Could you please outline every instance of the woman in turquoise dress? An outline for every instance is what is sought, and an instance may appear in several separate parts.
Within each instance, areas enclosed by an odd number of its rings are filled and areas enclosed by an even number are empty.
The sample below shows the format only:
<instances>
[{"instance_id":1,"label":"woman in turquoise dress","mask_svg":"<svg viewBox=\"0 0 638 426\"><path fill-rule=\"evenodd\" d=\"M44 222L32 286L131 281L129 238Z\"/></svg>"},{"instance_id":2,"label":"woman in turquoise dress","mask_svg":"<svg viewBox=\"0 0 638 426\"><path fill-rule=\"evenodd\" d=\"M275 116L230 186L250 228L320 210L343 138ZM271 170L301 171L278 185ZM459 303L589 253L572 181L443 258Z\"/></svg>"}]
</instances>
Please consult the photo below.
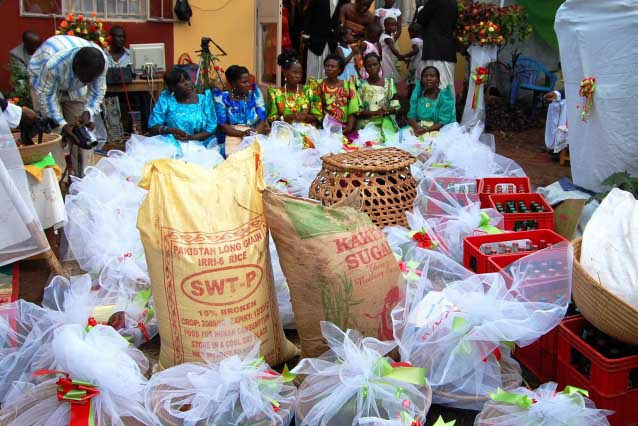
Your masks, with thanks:
<instances>
[{"instance_id":1,"label":"woman in turquoise dress","mask_svg":"<svg viewBox=\"0 0 638 426\"><path fill-rule=\"evenodd\" d=\"M267 119L266 107L263 94L254 82L247 68L242 66L234 65L227 68L225 74L232 90L223 92L217 89L213 95L220 132L218 136L219 144L224 146L226 155L236 151L243 138L254 133L267 134L269 130Z\"/></svg>"},{"instance_id":2,"label":"woman in turquoise dress","mask_svg":"<svg viewBox=\"0 0 638 426\"><path fill-rule=\"evenodd\" d=\"M174 143L178 142L182 145L188 143L205 148L212 148L217 145L215 134L217 126L217 121L212 94L209 90L202 94L195 93L194 86L187 73L179 69L173 69L165 75L164 80L167 88L161 93L148 121L150 135L164 135L170 138Z\"/></svg>"},{"instance_id":3,"label":"woman in turquoise dress","mask_svg":"<svg viewBox=\"0 0 638 426\"><path fill-rule=\"evenodd\" d=\"M438 69L432 65L424 68L421 74L421 79L417 82L410 99L410 106L407 118L409 124L417 137L428 133L436 132L442 127L456 121L455 104L453 93L450 86L440 89L440 75Z\"/></svg>"}]
</instances>

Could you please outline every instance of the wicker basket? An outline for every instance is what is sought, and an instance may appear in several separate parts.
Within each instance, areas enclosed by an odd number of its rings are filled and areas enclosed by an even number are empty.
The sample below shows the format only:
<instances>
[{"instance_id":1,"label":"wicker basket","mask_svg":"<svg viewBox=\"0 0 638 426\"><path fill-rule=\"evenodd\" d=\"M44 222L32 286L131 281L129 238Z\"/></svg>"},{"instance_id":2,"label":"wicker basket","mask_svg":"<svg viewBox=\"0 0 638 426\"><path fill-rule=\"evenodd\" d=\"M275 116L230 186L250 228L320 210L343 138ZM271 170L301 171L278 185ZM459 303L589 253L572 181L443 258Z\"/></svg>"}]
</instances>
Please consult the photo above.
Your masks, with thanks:
<instances>
[{"instance_id":1,"label":"wicker basket","mask_svg":"<svg viewBox=\"0 0 638 426\"><path fill-rule=\"evenodd\" d=\"M45 399L53 397L57 394L57 386L55 381L49 381L49 383L37 385L35 392L29 394L29 398L22 398L19 404L13 405L11 411L3 410L0 417L0 426L17 426L16 418L24 411L31 408ZM140 422L133 418L122 417L121 419L124 425L129 426L146 426L145 424ZM100 423L96 423L96 426L111 426L112 422L106 421ZM69 404L66 402L60 402L60 404Z\"/></svg>"},{"instance_id":2,"label":"wicker basket","mask_svg":"<svg viewBox=\"0 0 638 426\"><path fill-rule=\"evenodd\" d=\"M361 195L363 209L377 226L382 227L393 225L407 226L406 211L411 211L416 194L417 183L411 175L410 167L416 160L413 156L406 152L396 148L386 148L375 150L362 150L322 157L323 163L323 168L311 184L309 193L310 197L319 200L326 206L332 205L347 197L353 190L358 189Z\"/></svg>"},{"instance_id":3,"label":"wicker basket","mask_svg":"<svg viewBox=\"0 0 638 426\"><path fill-rule=\"evenodd\" d=\"M583 316L595 327L608 335L628 344L638 345L638 311L605 288L588 273L579 262L581 250L582 238L572 241L574 249L574 266L572 296L577 307Z\"/></svg>"},{"instance_id":4,"label":"wicker basket","mask_svg":"<svg viewBox=\"0 0 638 426\"><path fill-rule=\"evenodd\" d=\"M179 402L185 400L184 390L171 387L172 386L156 386L155 389L160 392L150 393L150 408L160 421L161 425L166 426L184 426L184 420L170 414L160 402L159 397L159 393L163 391L175 391L177 396L173 399L173 402ZM287 418L282 415L283 411L290 413L290 418L294 413L294 407L291 405L282 404L279 408L280 414L284 420L283 424L286 424ZM264 426L270 422L266 419L257 422L254 426ZM240 401L236 400L234 411L240 413L241 411ZM189 411L191 407L186 404L180 407L180 411L184 412ZM206 426L206 421L199 421L192 426Z\"/></svg>"},{"instance_id":5,"label":"wicker basket","mask_svg":"<svg viewBox=\"0 0 638 426\"><path fill-rule=\"evenodd\" d=\"M22 145L18 147L22 160L24 164L31 164L40 161L49 154L62 139L60 135L52 134L42 134L42 144L37 144L37 136L34 140L34 145ZM13 133L14 138L18 143L20 139L19 134Z\"/></svg>"},{"instance_id":6,"label":"wicker basket","mask_svg":"<svg viewBox=\"0 0 638 426\"><path fill-rule=\"evenodd\" d=\"M490 425L489 419L494 419L508 413L504 413L498 409L498 405L495 406L491 405L488 407L484 407L482 411L476 416L474 425Z\"/></svg>"},{"instance_id":7,"label":"wicker basket","mask_svg":"<svg viewBox=\"0 0 638 426\"><path fill-rule=\"evenodd\" d=\"M516 376L516 373L520 371L519 367L516 361L505 358L501 362L501 372L503 377L502 384L502 389L508 391L512 390L520 386L521 382L512 378ZM489 399L487 395L474 395L456 394L435 389L433 391L433 395L448 400L457 401L467 403L484 403Z\"/></svg>"}]
</instances>

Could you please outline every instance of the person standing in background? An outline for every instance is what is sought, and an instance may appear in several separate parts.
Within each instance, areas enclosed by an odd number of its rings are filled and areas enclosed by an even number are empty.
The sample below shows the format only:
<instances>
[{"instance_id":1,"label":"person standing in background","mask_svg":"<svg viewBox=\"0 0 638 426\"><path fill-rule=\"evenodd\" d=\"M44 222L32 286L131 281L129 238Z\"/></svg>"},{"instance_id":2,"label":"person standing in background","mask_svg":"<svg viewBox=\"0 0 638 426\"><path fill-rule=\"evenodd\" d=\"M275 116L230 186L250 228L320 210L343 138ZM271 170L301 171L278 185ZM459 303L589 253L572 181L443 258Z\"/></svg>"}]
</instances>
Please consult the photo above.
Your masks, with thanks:
<instances>
[{"instance_id":1,"label":"person standing in background","mask_svg":"<svg viewBox=\"0 0 638 426\"><path fill-rule=\"evenodd\" d=\"M345 27L350 29L354 38L359 41L363 39L365 35L365 31L366 27L377 20L377 19L369 10L372 4L373 0L355 0L354 3L347 2L341 7L339 21L341 27Z\"/></svg>"},{"instance_id":2,"label":"person standing in background","mask_svg":"<svg viewBox=\"0 0 638 426\"><path fill-rule=\"evenodd\" d=\"M130 50L125 47L126 43L126 36L124 28L120 26L114 26L110 29L109 34L111 37L111 43L108 52L108 68L117 67L125 67L131 64L130 61Z\"/></svg>"},{"instance_id":3,"label":"person standing in background","mask_svg":"<svg viewBox=\"0 0 638 426\"><path fill-rule=\"evenodd\" d=\"M28 64L32 56L41 44L41 40L39 35L32 31L25 31L22 36L23 43L9 51L11 65L19 68L25 72L27 72Z\"/></svg>"},{"instance_id":4,"label":"person standing in background","mask_svg":"<svg viewBox=\"0 0 638 426\"><path fill-rule=\"evenodd\" d=\"M323 62L330 52L336 49L337 41L337 31L339 23L339 12L340 0L310 0L304 15L303 38L308 48L306 64L306 78L314 78L318 79L322 78L324 73Z\"/></svg>"},{"instance_id":5,"label":"person standing in background","mask_svg":"<svg viewBox=\"0 0 638 426\"><path fill-rule=\"evenodd\" d=\"M454 34L458 17L458 5L456 0L428 0L417 14L416 20L422 27L423 50L422 57L425 66L433 66L437 68L440 73L440 79L441 87L451 86L454 91L454 79L456 59L456 43L454 38Z\"/></svg>"}]
</instances>

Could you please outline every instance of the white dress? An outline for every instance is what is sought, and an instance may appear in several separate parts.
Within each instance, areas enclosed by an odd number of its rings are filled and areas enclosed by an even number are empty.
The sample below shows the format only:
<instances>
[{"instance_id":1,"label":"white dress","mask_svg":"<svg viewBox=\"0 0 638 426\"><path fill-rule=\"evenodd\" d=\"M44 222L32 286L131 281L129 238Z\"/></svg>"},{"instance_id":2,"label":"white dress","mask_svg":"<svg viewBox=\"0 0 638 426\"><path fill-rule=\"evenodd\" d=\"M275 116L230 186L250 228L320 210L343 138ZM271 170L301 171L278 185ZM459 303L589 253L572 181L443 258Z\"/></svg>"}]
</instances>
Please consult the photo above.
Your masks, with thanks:
<instances>
[{"instance_id":1,"label":"white dress","mask_svg":"<svg viewBox=\"0 0 638 426\"><path fill-rule=\"evenodd\" d=\"M380 41L382 48L382 62L381 64L383 73L383 77L388 78L393 78L395 82L399 82L403 80L395 64L396 57L392 52L390 46L386 42L386 40L390 40L394 45L394 38L390 35L384 33L381 37Z\"/></svg>"},{"instance_id":2,"label":"white dress","mask_svg":"<svg viewBox=\"0 0 638 426\"><path fill-rule=\"evenodd\" d=\"M397 23L399 17L402 13L400 9L396 8L379 8L375 10L375 16L378 16L380 19L380 23L383 30L384 21L386 18L391 17L397 20Z\"/></svg>"},{"instance_id":3,"label":"white dress","mask_svg":"<svg viewBox=\"0 0 638 426\"><path fill-rule=\"evenodd\" d=\"M422 70L425 66L424 62L422 58L423 46L423 39L416 37L411 39L412 46L416 45L419 51L416 55L412 56L409 66L408 73L408 84L415 84L420 79Z\"/></svg>"}]
</instances>

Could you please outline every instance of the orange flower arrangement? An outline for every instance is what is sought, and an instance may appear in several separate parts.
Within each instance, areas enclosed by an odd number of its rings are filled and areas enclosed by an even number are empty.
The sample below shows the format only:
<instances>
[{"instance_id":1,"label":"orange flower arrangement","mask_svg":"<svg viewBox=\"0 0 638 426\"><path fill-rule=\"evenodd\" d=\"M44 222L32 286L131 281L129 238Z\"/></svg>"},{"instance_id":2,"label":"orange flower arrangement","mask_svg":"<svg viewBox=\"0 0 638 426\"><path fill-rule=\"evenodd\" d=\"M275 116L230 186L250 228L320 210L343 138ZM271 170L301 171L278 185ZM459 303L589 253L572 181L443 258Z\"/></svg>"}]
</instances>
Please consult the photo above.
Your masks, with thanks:
<instances>
[{"instance_id":1,"label":"orange flower arrangement","mask_svg":"<svg viewBox=\"0 0 638 426\"><path fill-rule=\"evenodd\" d=\"M97 13L92 11L89 19L81 14L77 14L77 18L73 13L68 13L65 19L60 22L56 31L57 35L65 34L71 36L76 36L93 42L103 48L107 48L109 44L103 24L101 19L96 19Z\"/></svg>"}]
</instances>

